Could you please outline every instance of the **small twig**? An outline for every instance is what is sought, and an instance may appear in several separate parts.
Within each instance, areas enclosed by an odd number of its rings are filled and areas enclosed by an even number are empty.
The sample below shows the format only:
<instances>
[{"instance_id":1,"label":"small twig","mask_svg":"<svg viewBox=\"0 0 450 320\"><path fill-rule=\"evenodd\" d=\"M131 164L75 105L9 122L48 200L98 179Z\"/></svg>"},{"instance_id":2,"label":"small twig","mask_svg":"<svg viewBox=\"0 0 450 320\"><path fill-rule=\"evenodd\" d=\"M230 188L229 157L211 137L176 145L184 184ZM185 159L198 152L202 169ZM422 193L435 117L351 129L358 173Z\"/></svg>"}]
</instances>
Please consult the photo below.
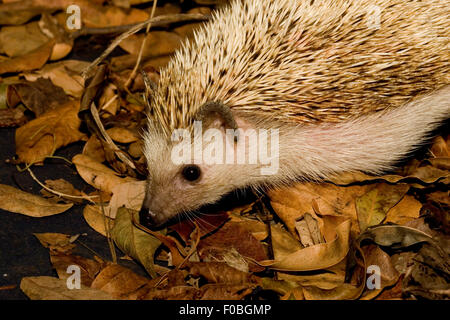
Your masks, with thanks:
<instances>
[{"instance_id":1,"label":"small twig","mask_svg":"<svg viewBox=\"0 0 450 320\"><path fill-rule=\"evenodd\" d=\"M156 25L156 24L164 22L165 24L193 20L207 20L208 16L201 14L176 14L174 15L163 15L152 18L145 21L137 24L133 26L128 30L116 38L104 52L85 69L82 73L82 76L85 80L89 77L92 70L95 67L107 57L120 43L122 41L128 37L136 33L145 27L149 24Z\"/></svg>"},{"instance_id":2,"label":"small twig","mask_svg":"<svg viewBox=\"0 0 450 320\"><path fill-rule=\"evenodd\" d=\"M78 196L70 195L63 193L57 191L50 188L46 186L40 181L39 181L29 167L26 168L26 169L30 174L33 179L34 180L42 187L46 190L60 197L70 198L77 199L83 199L93 202L91 203L96 203L90 198L97 197L99 196Z\"/></svg>"},{"instance_id":3,"label":"small twig","mask_svg":"<svg viewBox=\"0 0 450 320\"><path fill-rule=\"evenodd\" d=\"M136 24L131 24L115 26L99 28L89 28L85 27L70 34L71 39L75 39L81 36L90 35L102 35L118 33L122 33L128 31L133 28L143 23L134 23ZM164 17L166 20L162 20L152 19L155 20L151 23L153 27L159 27L168 25L174 23L187 21L192 20L206 20L208 17L204 15L202 18L191 17L189 16L193 14L175 14L169 15L158 16L158 18Z\"/></svg>"},{"instance_id":4,"label":"small twig","mask_svg":"<svg viewBox=\"0 0 450 320\"><path fill-rule=\"evenodd\" d=\"M118 96L116 93L112 98L105 103L101 108L103 110L110 106L118 97Z\"/></svg>"},{"instance_id":5,"label":"small twig","mask_svg":"<svg viewBox=\"0 0 450 320\"><path fill-rule=\"evenodd\" d=\"M137 169L136 168L134 164L123 152L112 140L108 134L107 134L105 129L101 121L97 110L94 102L92 102L90 110L94 120L104 139L119 158L122 161L127 164L127 165L133 169Z\"/></svg>"},{"instance_id":6,"label":"small twig","mask_svg":"<svg viewBox=\"0 0 450 320\"><path fill-rule=\"evenodd\" d=\"M66 158L61 156L57 156L51 155L53 156L46 156L46 160L47 158L54 159L58 159L63 160L69 164L70 165L74 164L69 160Z\"/></svg>"},{"instance_id":7,"label":"small twig","mask_svg":"<svg viewBox=\"0 0 450 320\"><path fill-rule=\"evenodd\" d=\"M109 247L113 263L117 264L117 257L114 245L114 243L111 236L111 227L108 220L106 213L104 209L103 201L100 192L100 205L102 213L104 224L106 234Z\"/></svg>"},{"instance_id":8,"label":"small twig","mask_svg":"<svg viewBox=\"0 0 450 320\"><path fill-rule=\"evenodd\" d=\"M129 77L125 83L125 87L128 87L135 76L138 68L142 59L143 52L146 45L148 32L149 32L150 28L153 25L150 23L148 23L146 29L146 33L142 42L140 48L136 63ZM157 3L157 0L154 0L150 18L150 20L153 19Z\"/></svg>"}]
</instances>

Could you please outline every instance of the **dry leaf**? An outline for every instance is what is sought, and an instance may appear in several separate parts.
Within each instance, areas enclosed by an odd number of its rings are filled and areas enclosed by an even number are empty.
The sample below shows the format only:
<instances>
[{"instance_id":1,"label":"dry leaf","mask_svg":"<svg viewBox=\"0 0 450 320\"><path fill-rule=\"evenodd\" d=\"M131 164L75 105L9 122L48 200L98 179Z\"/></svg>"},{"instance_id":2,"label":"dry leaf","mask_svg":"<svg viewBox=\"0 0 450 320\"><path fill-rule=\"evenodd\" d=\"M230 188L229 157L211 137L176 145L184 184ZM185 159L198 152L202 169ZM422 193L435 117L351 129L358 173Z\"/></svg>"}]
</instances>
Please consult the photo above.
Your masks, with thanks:
<instances>
[{"instance_id":1,"label":"dry leaf","mask_svg":"<svg viewBox=\"0 0 450 320\"><path fill-rule=\"evenodd\" d=\"M223 261L223 255L227 253L233 247L247 262L251 271L262 271L261 267L252 261L260 261L268 259L268 257L265 249L261 242L255 239L249 231L248 231L237 222L228 221L219 230L204 238L198 243L197 250L201 259L209 258L210 259L218 259L215 261Z\"/></svg>"},{"instance_id":2,"label":"dry leaf","mask_svg":"<svg viewBox=\"0 0 450 320\"><path fill-rule=\"evenodd\" d=\"M74 265L80 267L80 280L81 284L87 287L90 287L92 282L95 278L102 268L102 264L94 260L74 255L60 253L56 254L51 254L50 256L51 262L58 275L59 279L66 280L73 274L68 272L68 267Z\"/></svg>"},{"instance_id":3,"label":"dry leaf","mask_svg":"<svg viewBox=\"0 0 450 320\"><path fill-rule=\"evenodd\" d=\"M130 209L138 211L142 206L144 199L145 195L145 191L146 181L130 181L132 182L127 182L114 186L112 190L113 194L110 201L108 205L105 209L107 216L113 219L116 217L117 211L120 207L124 207Z\"/></svg>"},{"instance_id":4,"label":"dry leaf","mask_svg":"<svg viewBox=\"0 0 450 320\"><path fill-rule=\"evenodd\" d=\"M422 204L413 197L409 195L405 195L401 201L391 209L387 212L385 223L389 223L404 224L407 222L419 217Z\"/></svg>"},{"instance_id":5,"label":"dry leaf","mask_svg":"<svg viewBox=\"0 0 450 320\"><path fill-rule=\"evenodd\" d=\"M16 26L5 26L1 29L0 34L0 46L5 53L10 57L15 57L24 55L29 53L36 49L45 44L49 41L49 38L42 33L38 25L38 21L35 21L24 25Z\"/></svg>"},{"instance_id":6,"label":"dry leaf","mask_svg":"<svg viewBox=\"0 0 450 320\"><path fill-rule=\"evenodd\" d=\"M361 232L365 231L369 227L381 223L385 218L387 212L401 200L408 190L409 186L405 184L394 185L382 184L378 184L364 195L356 199L356 206L359 224Z\"/></svg>"},{"instance_id":7,"label":"dry leaf","mask_svg":"<svg viewBox=\"0 0 450 320\"><path fill-rule=\"evenodd\" d=\"M0 74L9 73L15 72L28 71L36 69L41 68L49 58L52 51L54 45L54 41L49 41L32 51L24 55L5 60L0 60Z\"/></svg>"},{"instance_id":8,"label":"dry leaf","mask_svg":"<svg viewBox=\"0 0 450 320\"><path fill-rule=\"evenodd\" d=\"M69 102L68 97L60 87L54 86L52 82L47 79L39 78L32 82L24 82L11 85L11 88L15 90L17 95L26 107L33 112L38 117L44 113L52 109L55 109Z\"/></svg>"},{"instance_id":9,"label":"dry leaf","mask_svg":"<svg viewBox=\"0 0 450 320\"><path fill-rule=\"evenodd\" d=\"M72 237L69 235L57 233L34 233L34 235L45 248L48 248L51 253L55 253L70 254L77 245L73 244Z\"/></svg>"},{"instance_id":10,"label":"dry leaf","mask_svg":"<svg viewBox=\"0 0 450 320\"><path fill-rule=\"evenodd\" d=\"M65 280L62 280L57 278L45 276L39 277L26 277L22 278L20 285L21 290L32 300L113 300L112 296L103 291L83 286L83 284L80 289L69 289Z\"/></svg>"},{"instance_id":11,"label":"dry leaf","mask_svg":"<svg viewBox=\"0 0 450 320\"><path fill-rule=\"evenodd\" d=\"M78 116L79 103L76 101L70 101L57 109L52 110L29 122L16 130L16 152L19 157L19 162L32 163L40 163L48 156L52 156L56 149L77 141L85 137L78 129L81 122Z\"/></svg>"},{"instance_id":12,"label":"dry leaf","mask_svg":"<svg viewBox=\"0 0 450 320\"><path fill-rule=\"evenodd\" d=\"M87 156L91 158L93 160L100 163L104 162L106 160L105 155L105 153L102 142L98 138L96 135L92 135L88 140L84 146L82 154Z\"/></svg>"},{"instance_id":13,"label":"dry leaf","mask_svg":"<svg viewBox=\"0 0 450 320\"><path fill-rule=\"evenodd\" d=\"M141 276L126 268L116 264L111 264L100 272L92 283L91 288L102 290L102 292L108 293L116 299L122 299L131 298L127 295L136 294L137 289L140 289L150 283L150 279Z\"/></svg>"},{"instance_id":14,"label":"dry leaf","mask_svg":"<svg viewBox=\"0 0 450 320\"><path fill-rule=\"evenodd\" d=\"M135 179L128 177L122 178L118 177L116 172L102 164L94 160L88 156L82 154L78 154L72 158L72 161L75 165L78 172L84 181L96 188L109 193L112 193L114 187L123 183L136 181Z\"/></svg>"},{"instance_id":15,"label":"dry leaf","mask_svg":"<svg viewBox=\"0 0 450 320\"><path fill-rule=\"evenodd\" d=\"M128 129L120 127L114 127L107 130L106 129L107 134L111 137L111 139L117 142L126 144L127 143L135 142L135 141L139 140L139 137L133 132Z\"/></svg>"},{"instance_id":16,"label":"dry leaf","mask_svg":"<svg viewBox=\"0 0 450 320\"><path fill-rule=\"evenodd\" d=\"M118 210L113 229L111 234L112 238L121 251L134 258L140 262L144 266L146 270L152 277L156 277L156 274L153 268L154 262L154 254L161 243L158 239L134 226L131 215L137 212L122 208Z\"/></svg>"},{"instance_id":17,"label":"dry leaf","mask_svg":"<svg viewBox=\"0 0 450 320\"><path fill-rule=\"evenodd\" d=\"M0 208L7 211L18 213L33 217L45 217L61 213L67 210L73 206L73 204L56 204L52 201L43 198L20 190L10 186L0 184Z\"/></svg>"},{"instance_id":18,"label":"dry leaf","mask_svg":"<svg viewBox=\"0 0 450 320\"><path fill-rule=\"evenodd\" d=\"M249 273L243 272L227 265L226 263L218 262L191 262L187 265L190 275L196 277L201 276L205 278L209 283L221 283L231 285L240 285L250 283L258 283L258 277L254 276Z\"/></svg>"},{"instance_id":19,"label":"dry leaf","mask_svg":"<svg viewBox=\"0 0 450 320\"><path fill-rule=\"evenodd\" d=\"M106 237L107 235L106 228L112 229L114 225L114 220L105 216L101 210L100 206L86 205L83 211L83 215L86 221L90 227L99 233Z\"/></svg>"},{"instance_id":20,"label":"dry leaf","mask_svg":"<svg viewBox=\"0 0 450 320\"><path fill-rule=\"evenodd\" d=\"M379 268L380 274L380 288L373 289L371 290L366 288L366 290L361 298L363 300L369 300L375 298L386 287L394 285L398 280L400 275L394 267L394 266L389 255L382 250L376 245L369 245L362 248L366 265L366 271L369 266L375 266Z\"/></svg>"},{"instance_id":21,"label":"dry leaf","mask_svg":"<svg viewBox=\"0 0 450 320\"><path fill-rule=\"evenodd\" d=\"M329 230L322 234L329 234L325 238L327 242L291 252L285 252L280 256L281 251L276 252L274 246L275 260L269 260L260 262L261 265L270 267L277 270L292 271L304 271L324 269L337 264L344 259L348 252L349 248L350 224L350 219L342 217L332 216L323 216L324 224ZM330 237L334 232L334 238Z\"/></svg>"},{"instance_id":22,"label":"dry leaf","mask_svg":"<svg viewBox=\"0 0 450 320\"><path fill-rule=\"evenodd\" d=\"M134 55L138 55L140 50L141 45L145 37L147 37L146 44L143 53L143 57L155 57L168 55L173 53L181 44L182 38L175 33L163 31L153 31L144 36L144 34L132 35L121 42L120 45L121 48L129 53Z\"/></svg>"},{"instance_id":23,"label":"dry leaf","mask_svg":"<svg viewBox=\"0 0 450 320\"><path fill-rule=\"evenodd\" d=\"M268 194L271 200L271 204L274 209L293 235L297 234L295 227L296 221L306 213L312 214L318 209L319 213L323 215L331 215L338 214L349 217L352 221L357 222L357 218L354 198L364 194L370 186L356 186L342 187L327 183L298 183L292 187L282 188L272 190ZM352 229L355 233L359 233L359 229L357 223L352 223Z\"/></svg>"},{"instance_id":24,"label":"dry leaf","mask_svg":"<svg viewBox=\"0 0 450 320\"><path fill-rule=\"evenodd\" d=\"M43 68L24 74L25 79L29 81L34 81L41 77L50 79L54 85L62 88L66 94L70 95L76 98L80 98L84 89L84 79L80 75L81 71L86 68L89 64L88 62L75 60L64 60L56 63L46 64Z\"/></svg>"}]
</instances>

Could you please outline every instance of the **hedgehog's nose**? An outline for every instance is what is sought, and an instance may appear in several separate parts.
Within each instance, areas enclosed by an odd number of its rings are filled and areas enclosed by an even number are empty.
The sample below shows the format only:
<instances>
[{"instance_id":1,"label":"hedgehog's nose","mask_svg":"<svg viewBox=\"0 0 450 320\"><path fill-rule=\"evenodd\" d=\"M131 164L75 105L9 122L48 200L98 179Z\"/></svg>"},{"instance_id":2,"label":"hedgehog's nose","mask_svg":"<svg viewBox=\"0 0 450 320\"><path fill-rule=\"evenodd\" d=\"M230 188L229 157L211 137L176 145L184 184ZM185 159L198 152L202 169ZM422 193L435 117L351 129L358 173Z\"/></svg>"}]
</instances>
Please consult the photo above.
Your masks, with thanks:
<instances>
[{"instance_id":1,"label":"hedgehog's nose","mask_svg":"<svg viewBox=\"0 0 450 320\"><path fill-rule=\"evenodd\" d=\"M154 229L159 227L165 222L158 219L157 220L157 215L151 211L144 205L143 205L139 213L139 223L145 227L149 228L150 229Z\"/></svg>"}]
</instances>

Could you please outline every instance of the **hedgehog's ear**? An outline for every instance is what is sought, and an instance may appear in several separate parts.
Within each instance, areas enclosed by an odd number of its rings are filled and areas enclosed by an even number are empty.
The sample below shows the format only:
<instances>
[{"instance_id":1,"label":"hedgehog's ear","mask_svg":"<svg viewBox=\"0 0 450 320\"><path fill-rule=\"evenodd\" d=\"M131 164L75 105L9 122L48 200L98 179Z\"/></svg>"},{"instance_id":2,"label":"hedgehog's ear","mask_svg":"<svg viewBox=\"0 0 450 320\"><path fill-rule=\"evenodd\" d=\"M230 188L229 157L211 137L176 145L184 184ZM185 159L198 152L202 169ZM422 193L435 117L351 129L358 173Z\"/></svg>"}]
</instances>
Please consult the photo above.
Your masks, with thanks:
<instances>
[{"instance_id":1,"label":"hedgehog's ear","mask_svg":"<svg viewBox=\"0 0 450 320\"><path fill-rule=\"evenodd\" d=\"M233 129L237 134L238 125L234 116L229 107L222 103L215 101L204 103L199 109L194 117L195 121L202 121L203 128L216 128L225 130L226 129ZM239 137L235 136L235 140L237 141Z\"/></svg>"}]
</instances>

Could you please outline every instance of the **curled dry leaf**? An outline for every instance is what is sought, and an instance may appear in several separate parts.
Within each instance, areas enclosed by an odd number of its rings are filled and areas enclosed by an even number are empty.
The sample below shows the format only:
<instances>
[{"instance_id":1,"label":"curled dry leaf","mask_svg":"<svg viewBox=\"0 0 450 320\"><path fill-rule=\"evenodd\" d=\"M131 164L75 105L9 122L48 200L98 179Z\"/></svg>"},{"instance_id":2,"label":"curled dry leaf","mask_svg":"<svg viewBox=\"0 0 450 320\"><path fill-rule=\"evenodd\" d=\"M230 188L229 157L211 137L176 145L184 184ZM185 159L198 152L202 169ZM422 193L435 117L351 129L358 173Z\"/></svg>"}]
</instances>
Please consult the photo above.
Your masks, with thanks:
<instances>
[{"instance_id":1,"label":"curled dry leaf","mask_svg":"<svg viewBox=\"0 0 450 320\"><path fill-rule=\"evenodd\" d=\"M44 113L52 109L56 109L69 101L68 97L62 89L56 86L48 79L39 78L32 82L24 82L10 85L11 87L26 107L34 113L38 117Z\"/></svg>"},{"instance_id":2,"label":"curled dry leaf","mask_svg":"<svg viewBox=\"0 0 450 320\"><path fill-rule=\"evenodd\" d=\"M24 55L4 60L0 60L0 74L15 72L28 71L40 68L46 63L49 58L52 51L55 42L51 40L32 51Z\"/></svg>"},{"instance_id":3,"label":"curled dry leaf","mask_svg":"<svg viewBox=\"0 0 450 320\"><path fill-rule=\"evenodd\" d=\"M56 204L52 201L43 198L20 190L10 186L0 184L0 208L7 211L18 213L33 217L45 217L61 213L67 210L73 206L73 204Z\"/></svg>"},{"instance_id":4,"label":"curled dry leaf","mask_svg":"<svg viewBox=\"0 0 450 320\"><path fill-rule=\"evenodd\" d=\"M380 225L369 228L363 233L358 237L357 241L359 244L362 240L369 239L381 246L392 247L390 248L396 249L405 248L418 243L427 242L433 244L434 242L432 237L426 233L414 228L398 225Z\"/></svg>"},{"instance_id":5,"label":"curled dry leaf","mask_svg":"<svg viewBox=\"0 0 450 320\"><path fill-rule=\"evenodd\" d=\"M377 176L373 176L362 173L345 173L331 180L334 183L338 185L346 185L357 182L372 181L381 181L383 180L387 182L394 183L405 182L411 180L427 184L433 183L447 179L450 177L450 172L436 168L432 166L428 165L428 166L417 167L414 171L404 176L392 174L390 175Z\"/></svg>"},{"instance_id":6,"label":"curled dry leaf","mask_svg":"<svg viewBox=\"0 0 450 320\"><path fill-rule=\"evenodd\" d=\"M394 285L399 279L400 275L395 268L391 260L390 256L377 246L373 245L363 246L362 250L364 255L366 267L367 271L369 266L378 266L380 273L379 272L380 279L379 288L374 288L367 290L363 293L362 300L368 300L372 299L378 295L386 287ZM373 285L377 285L377 283L372 283Z\"/></svg>"},{"instance_id":7,"label":"curled dry leaf","mask_svg":"<svg viewBox=\"0 0 450 320\"><path fill-rule=\"evenodd\" d=\"M51 253L55 253L70 254L77 245L73 244L72 237L69 235L58 233L34 233L34 235L45 248L48 248Z\"/></svg>"},{"instance_id":8,"label":"curled dry leaf","mask_svg":"<svg viewBox=\"0 0 450 320\"><path fill-rule=\"evenodd\" d=\"M155 252L162 242L153 236L135 227L131 215L137 213L136 211L132 211L124 208L120 208L117 213L115 224L112 230L112 238L116 244L123 252L139 261L144 266L146 270L152 277L157 277L153 267L154 263L154 256ZM137 216L135 221L138 221Z\"/></svg>"},{"instance_id":9,"label":"curled dry leaf","mask_svg":"<svg viewBox=\"0 0 450 320\"><path fill-rule=\"evenodd\" d=\"M56 109L47 112L16 130L16 152L19 157L19 162L32 163L38 163L43 161L47 156L51 156L56 149L80 140L85 136L78 130L81 122L77 115L80 104L76 101L70 101Z\"/></svg>"},{"instance_id":10,"label":"curled dry leaf","mask_svg":"<svg viewBox=\"0 0 450 320\"><path fill-rule=\"evenodd\" d=\"M113 194L110 201L108 205L105 209L107 216L114 219L116 216L117 212L120 207L124 207L130 209L138 211L142 206L144 199L145 195L145 191L146 181L130 181L132 182L127 182L114 186L112 190Z\"/></svg>"},{"instance_id":11,"label":"curled dry leaf","mask_svg":"<svg viewBox=\"0 0 450 320\"><path fill-rule=\"evenodd\" d=\"M288 229L293 235L297 234L295 226L297 220L302 217L305 213L313 213L317 211L322 215L332 215L339 214L350 218L352 221L357 222L357 218L354 198L362 195L367 192L369 186L356 186L342 187L327 183L315 184L317 183L298 183L292 187L276 189L268 193L273 208L286 225ZM359 233L359 229L357 223L352 223L352 229L355 233Z\"/></svg>"},{"instance_id":12,"label":"curled dry leaf","mask_svg":"<svg viewBox=\"0 0 450 320\"><path fill-rule=\"evenodd\" d=\"M393 223L402 225L409 221L410 221L419 217L422 204L413 197L409 195L405 195L400 202L387 212L385 223Z\"/></svg>"},{"instance_id":13,"label":"curled dry leaf","mask_svg":"<svg viewBox=\"0 0 450 320\"><path fill-rule=\"evenodd\" d=\"M83 211L83 216L85 220L91 228L106 237L107 233L106 229L112 229L114 225L114 220L104 215L100 206L96 205L86 205Z\"/></svg>"},{"instance_id":14,"label":"curled dry leaf","mask_svg":"<svg viewBox=\"0 0 450 320\"><path fill-rule=\"evenodd\" d=\"M107 133L111 138L113 140L116 142L123 143L125 144L135 142L139 140L139 138L135 133L130 130L126 128L118 127L114 127L107 130L106 131Z\"/></svg>"},{"instance_id":15,"label":"curled dry leaf","mask_svg":"<svg viewBox=\"0 0 450 320\"><path fill-rule=\"evenodd\" d=\"M78 190L70 183L63 179L59 179L55 180L45 180L45 184L48 188L61 194L64 194L61 196L56 194L48 191L45 189L41 189L41 194L45 197L50 199L56 202L61 200L65 200L66 202L81 203L85 200L81 197L83 197L83 193Z\"/></svg>"},{"instance_id":16,"label":"curled dry leaf","mask_svg":"<svg viewBox=\"0 0 450 320\"><path fill-rule=\"evenodd\" d=\"M84 146L82 153L82 154L87 156L89 157L93 160L100 163L104 162L106 160L105 155L105 153L102 142L98 138L96 135L92 135L88 140Z\"/></svg>"},{"instance_id":17,"label":"curled dry leaf","mask_svg":"<svg viewBox=\"0 0 450 320\"><path fill-rule=\"evenodd\" d=\"M298 232L300 239L300 241L304 247L306 247L321 243L325 242L324 241L321 234L318 221L311 214L307 213L300 218L296 221L295 226Z\"/></svg>"},{"instance_id":18,"label":"curled dry leaf","mask_svg":"<svg viewBox=\"0 0 450 320\"><path fill-rule=\"evenodd\" d=\"M151 283L149 279L141 276L126 268L116 264L111 264L106 267L99 273L91 284L91 288L100 290L112 296L116 299L136 299L139 295L140 290L145 292L150 289L146 287Z\"/></svg>"},{"instance_id":19,"label":"curled dry leaf","mask_svg":"<svg viewBox=\"0 0 450 320\"><path fill-rule=\"evenodd\" d=\"M225 263L221 262L190 262L187 266L191 275L195 277L201 276L205 278L209 283L222 283L230 285L240 285L250 283L258 284L259 278L250 274L251 273L243 272L241 271L229 266Z\"/></svg>"},{"instance_id":20,"label":"curled dry leaf","mask_svg":"<svg viewBox=\"0 0 450 320\"><path fill-rule=\"evenodd\" d=\"M408 190L409 186L405 184L393 185L386 184L378 184L368 192L362 196L356 199L356 206L361 233L368 228L367 227L379 224L385 219L387 212L401 200Z\"/></svg>"},{"instance_id":21,"label":"curled dry leaf","mask_svg":"<svg viewBox=\"0 0 450 320\"><path fill-rule=\"evenodd\" d=\"M350 225L351 223L350 219L336 216L324 216L323 218L327 231L323 233L326 243L322 243L298 250L290 253L286 252L284 256L278 256L274 248L275 260L268 260L260 262L261 265L270 267L277 270L292 271L304 271L324 269L337 264L344 259L348 252L349 248Z\"/></svg>"},{"instance_id":22,"label":"curled dry leaf","mask_svg":"<svg viewBox=\"0 0 450 320\"><path fill-rule=\"evenodd\" d=\"M7 56L11 57L15 57L24 55L29 53L36 49L45 44L49 41L49 38L42 33L38 25L38 21L35 21L24 25L16 26L5 26L1 29L0 34L0 46Z\"/></svg>"},{"instance_id":23,"label":"curled dry leaf","mask_svg":"<svg viewBox=\"0 0 450 320\"><path fill-rule=\"evenodd\" d=\"M62 88L66 94L70 95L76 98L80 98L84 89L84 79L80 76L81 71L87 67L89 63L84 61L70 60L64 60L56 63L46 64L43 68L24 74L25 79L29 81L34 81L38 78L41 77L50 79L54 85Z\"/></svg>"},{"instance_id":24,"label":"curled dry leaf","mask_svg":"<svg viewBox=\"0 0 450 320\"><path fill-rule=\"evenodd\" d=\"M120 43L120 47L131 54L137 56L139 53L141 45L145 37L147 38L145 47L142 55L145 57L155 57L168 55L173 53L181 44L182 38L176 34L171 32L161 31L152 31L145 35L145 34L132 35Z\"/></svg>"},{"instance_id":25,"label":"curled dry leaf","mask_svg":"<svg viewBox=\"0 0 450 320\"><path fill-rule=\"evenodd\" d=\"M215 259L219 261L223 261L226 254L233 248L246 260L251 270L256 272L264 270L253 261L260 261L268 259L267 253L265 248L261 242L254 238L250 232L236 222L229 221L212 234L202 239L198 244L197 249L199 256L203 259L207 258L211 259Z\"/></svg>"},{"instance_id":26,"label":"curled dry leaf","mask_svg":"<svg viewBox=\"0 0 450 320\"><path fill-rule=\"evenodd\" d=\"M72 158L72 162L74 163L78 172L84 181L96 188L109 193L113 192L114 187L123 183L136 181L135 179L128 177L120 178L116 172L102 164L96 161L88 156L82 154L78 154Z\"/></svg>"},{"instance_id":27,"label":"curled dry leaf","mask_svg":"<svg viewBox=\"0 0 450 320\"><path fill-rule=\"evenodd\" d=\"M76 255L64 254L58 253L60 254L51 254L50 257L51 262L58 275L59 279L66 280L73 274L67 272L69 266L74 265L78 266L80 271L80 280L81 284L87 287L90 287L92 282L103 267L102 264L97 261Z\"/></svg>"},{"instance_id":28,"label":"curled dry leaf","mask_svg":"<svg viewBox=\"0 0 450 320\"><path fill-rule=\"evenodd\" d=\"M114 298L106 292L81 285L80 289L73 290L69 289L66 281L61 279L45 276L39 277L26 277L22 278L20 285L21 290L32 300L111 300Z\"/></svg>"}]
</instances>

